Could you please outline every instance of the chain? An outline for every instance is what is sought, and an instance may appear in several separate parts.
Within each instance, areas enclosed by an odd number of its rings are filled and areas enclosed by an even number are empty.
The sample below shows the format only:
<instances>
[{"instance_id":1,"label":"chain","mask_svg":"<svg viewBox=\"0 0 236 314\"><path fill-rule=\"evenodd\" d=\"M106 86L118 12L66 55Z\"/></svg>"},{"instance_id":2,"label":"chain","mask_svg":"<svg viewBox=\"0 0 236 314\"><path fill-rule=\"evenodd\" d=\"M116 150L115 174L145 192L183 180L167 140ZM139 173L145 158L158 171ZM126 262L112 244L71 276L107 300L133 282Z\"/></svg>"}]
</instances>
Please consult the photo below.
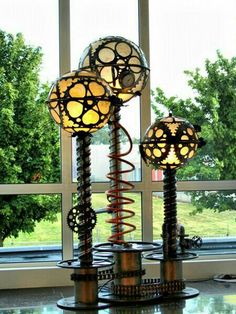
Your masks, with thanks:
<instances>
[{"instance_id":1,"label":"chain","mask_svg":"<svg viewBox=\"0 0 236 314\"><path fill-rule=\"evenodd\" d=\"M122 285L118 285L112 284L111 287L112 293L115 295L122 296L134 296L132 297L141 296L153 295L155 294L159 295L171 293L179 292L185 289L185 285L184 281L180 280L173 281L161 283L159 279L147 279L143 281L141 285L128 285L126 286Z\"/></svg>"},{"instance_id":2,"label":"chain","mask_svg":"<svg viewBox=\"0 0 236 314\"><path fill-rule=\"evenodd\" d=\"M128 271L120 273L114 273L112 268L110 269L103 270L98 272L98 275L90 274L77 274L73 273L71 276L71 280L76 281L90 281L95 279L102 280L119 279L131 277L136 277L145 275L145 270Z\"/></svg>"}]
</instances>

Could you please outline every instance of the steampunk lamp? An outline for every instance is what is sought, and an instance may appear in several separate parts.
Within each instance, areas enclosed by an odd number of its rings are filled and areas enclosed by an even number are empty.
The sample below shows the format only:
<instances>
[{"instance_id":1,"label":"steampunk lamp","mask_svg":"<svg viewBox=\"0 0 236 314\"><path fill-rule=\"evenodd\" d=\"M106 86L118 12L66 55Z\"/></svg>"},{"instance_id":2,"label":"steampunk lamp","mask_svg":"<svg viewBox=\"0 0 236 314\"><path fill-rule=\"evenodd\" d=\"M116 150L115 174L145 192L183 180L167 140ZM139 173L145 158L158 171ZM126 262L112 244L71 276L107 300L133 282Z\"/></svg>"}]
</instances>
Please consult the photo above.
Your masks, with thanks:
<instances>
[{"instance_id":1,"label":"steampunk lamp","mask_svg":"<svg viewBox=\"0 0 236 314\"><path fill-rule=\"evenodd\" d=\"M111 114L111 104L112 92L108 84L94 73L87 71L73 71L64 75L53 84L49 94L47 104L53 119L66 131L76 137L77 169L77 190L78 202L76 206L69 210L67 218L68 225L73 232L78 233L79 246L78 247L78 259L63 261L58 263L58 267L73 269L74 271L70 278L74 281L75 297L62 299L58 301L58 306L63 309L76 310L80 310L95 309L107 307L107 305L98 301L98 268L112 265L108 260L94 260L92 252L92 230L96 223L96 214L91 205L90 158L90 150L91 134L104 126L107 122Z\"/></svg>"},{"instance_id":2,"label":"steampunk lamp","mask_svg":"<svg viewBox=\"0 0 236 314\"><path fill-rule=\"evenodd\" d=\"M198 137L197 131L200 131L200 127L196 126L181 118L170 115L158 121L151 125L146 132L143 140L140 146L140 152L142 157L147 165L151 165L164 171L164 222L162 226L163 250L163 255L155 254L148 254L145 258L157 260L160 260L161 266L161 283L173 283L173 287L168 293L173 297L190 297L198 294L197 289L186 288L182 276L182 260L197 258L196 254L183 252L179 253L177 249L177 217L176 194L176 170L190 160L195 154L198 148L204 144L203 139ZM196 246L201 244L200 238Z\"/></svg>"},{"instance_id":3,"label":"steampunk lamp","mask_svg":"<svg viewBox=\"0 0 236 314\"><path fill-rule=\"evenodd\" d=\"M111 302L133 302L134 298L142 302L152 299L158 294L155 292L147 293L147 285L143 286L141 277L145 273L142 269L141 254L144 251L152 251L161 247L157 244L131 241L127 242L125 236L136 229L136 226L128 221L134 216L134 212L126 206L133 203L133 200L124 194L133 189L134 186L123 178L123 174L134 170L134 166L124 158L129 154L132 149L132 141L127 131L120 123L120 110L123 104L127 102L134 97L141 94L148 80L149 70L145 57L141 49L134 43L122 37L116 36L109 36L100 39L92 43L84 50L79 63L79 69L88 69L93 71L103 78L109 85L115 96L112 103L113 111L109 120L110 136L110 171L107 177L110 181L110 189L106 192L109 203L107 207L107 211L112 217L106 221L112 224L111 231L111 235L108 239L109 243L103 243L95 246L95 250L102 253L112 253L114 262L113 275L113 280L109 292L99 294L100 300ZM120 132L124 132L127 137L129 144L129 149L125 152L121 152ZM126 165L126 170L121 166Z\"/></svg>"}]
</instances>

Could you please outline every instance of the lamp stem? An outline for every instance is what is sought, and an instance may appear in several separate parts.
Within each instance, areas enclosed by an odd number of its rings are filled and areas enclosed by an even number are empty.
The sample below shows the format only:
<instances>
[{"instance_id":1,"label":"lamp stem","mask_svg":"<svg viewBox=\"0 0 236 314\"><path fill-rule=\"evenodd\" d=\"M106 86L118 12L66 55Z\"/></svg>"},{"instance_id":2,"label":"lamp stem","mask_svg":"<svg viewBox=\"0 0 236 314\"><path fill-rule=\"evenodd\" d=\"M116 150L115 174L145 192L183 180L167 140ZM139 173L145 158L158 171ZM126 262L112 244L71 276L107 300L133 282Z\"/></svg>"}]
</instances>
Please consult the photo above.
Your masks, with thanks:
<instances>
[{"instance_id":1,"label":"lamp stem","mask_svg":"<svg viewBox=\"0 0 236 314\"><path fill-rule=\"evenodd\" d=\"M176 194L176 169L165 169L164 172L164 178L163 183L164 181L164 222L162 227L163 245L163 251L164 259L174 258L177 257L177 217Z\"/></svg>"},{"instance_id":2,"label":"lamp stem","mask_svg":"<svg viewBox=\"0 0 236 314\"><path fill-rule=\"evenodd\" d=\"M91 205L91 184L90 180L91 174L91 170L90 147L91 139L90 135L79 135L79 133L76 137L76 141L77 147L76 146L77 160L77 187L78 207L79 211L78 215L79 227L79 233L78 237L79 241L79 259L82 266L86 266L91 265L93 260L92 251L92 224L91 226L92 215L94 212Z\"/></svg>"}]
</instances>

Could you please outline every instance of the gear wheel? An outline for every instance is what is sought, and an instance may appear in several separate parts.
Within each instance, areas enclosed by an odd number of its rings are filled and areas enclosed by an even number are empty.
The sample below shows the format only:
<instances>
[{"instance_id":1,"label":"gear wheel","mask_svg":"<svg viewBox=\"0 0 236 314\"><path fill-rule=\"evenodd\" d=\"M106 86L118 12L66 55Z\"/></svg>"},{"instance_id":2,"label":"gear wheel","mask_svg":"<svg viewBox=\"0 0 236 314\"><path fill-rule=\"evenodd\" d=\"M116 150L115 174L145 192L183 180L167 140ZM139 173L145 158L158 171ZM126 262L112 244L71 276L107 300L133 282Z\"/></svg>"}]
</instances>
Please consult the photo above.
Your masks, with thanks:
<instances>
[{"instance_id":1,"label":"gear wheel","mask_svg":"<svg viewBox=\"0 0 236 314\"><path fill-rule=\"evenodd\" d=\"M95 227L97 220L96 214L94 210L90 208L89 209L84 208L84 206L81 206L77 205L70 210L67 217L67 221L69 228L74 232L78 234L81 229L91 230Z\"/></svg>"}]
</instances>

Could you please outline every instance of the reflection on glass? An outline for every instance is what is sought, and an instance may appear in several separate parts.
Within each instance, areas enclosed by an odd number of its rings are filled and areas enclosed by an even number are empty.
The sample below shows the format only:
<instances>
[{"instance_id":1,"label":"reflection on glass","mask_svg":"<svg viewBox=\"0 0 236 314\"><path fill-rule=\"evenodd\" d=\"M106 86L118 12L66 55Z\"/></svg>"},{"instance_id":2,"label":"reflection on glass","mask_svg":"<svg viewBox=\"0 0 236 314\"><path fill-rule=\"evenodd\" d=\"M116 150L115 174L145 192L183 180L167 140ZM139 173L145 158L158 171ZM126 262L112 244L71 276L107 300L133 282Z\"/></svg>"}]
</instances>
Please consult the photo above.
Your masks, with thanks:
<instances>
[{"instance_id":1,"label":"reflection on glass","mask_svg":"<svg viewBox=\"0 0 236 314\"><path fill-rule=\"evenodd\" d=\"M51 195L4 195L0 196L0 233L1 237L0 242L0 262L36 261L44 261L59 259L61 248L61 196L56 194Z\"/></svg>"},{"instance_id":2,"label":"reflection on glass","mask_svg":"<svg viewBox=\"0 0 236 314\"><path fill-rule=\"evenodd\" d=\"M203 238L210 238L227 237L228 239L236 237L235 218L236 217L235 212L236 196L235 191L195 191L191 192L177 192L177 215L178 223L184 225L186 233L191 237L197 235ZM162 231L161 230L163 222L163 193L157 192L153 192L153 225L154 239L160 239Z\"/></svg>"}]
</instances>

